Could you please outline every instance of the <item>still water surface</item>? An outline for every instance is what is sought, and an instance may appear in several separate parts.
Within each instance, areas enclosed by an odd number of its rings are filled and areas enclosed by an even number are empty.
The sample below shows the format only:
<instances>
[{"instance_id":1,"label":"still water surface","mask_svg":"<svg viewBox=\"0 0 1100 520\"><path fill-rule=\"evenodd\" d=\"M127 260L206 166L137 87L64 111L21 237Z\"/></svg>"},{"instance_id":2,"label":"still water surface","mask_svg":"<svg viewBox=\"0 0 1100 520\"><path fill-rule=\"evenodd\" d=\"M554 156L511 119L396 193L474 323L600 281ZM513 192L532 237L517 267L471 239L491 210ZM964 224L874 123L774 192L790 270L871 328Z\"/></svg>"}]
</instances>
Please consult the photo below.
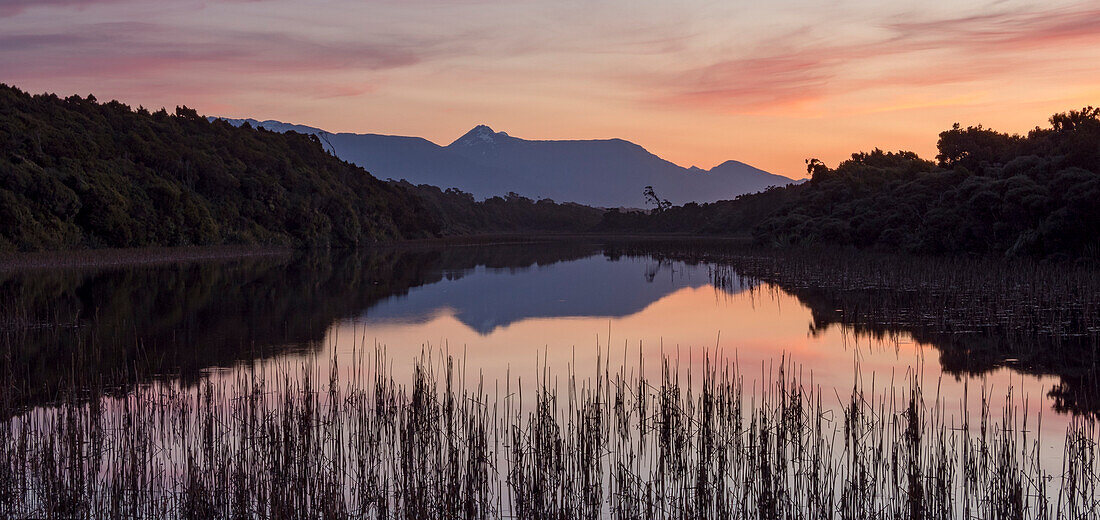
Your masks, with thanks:
<instances>
[{"instance_id":1,"label":"still water surface","mask_svg":"<svg viewBox=\"0 0 1100 520\"><path fill-rule=\"evenodd\" d=\"M541 374L592 376L600 358L608 365L653 375L664 358L685 375L697 374L705 356L736 366L749 390L768 383L781 363L841 402L857 383L878 393L902 388L916 376L929 396L938 396L949 408L978 410L983 390L997 408L1009 394L1033 415L1042 414L1044 435L1056 457L1070 412L1083 411L1057 403L1051 391L1068 386L1054 363L1017 367L1009 344L1002 355L983 347L1010 339L982 337L983 354L978 362L960 361L957 345L970 340L952 335L951 345L915 339L901 320L888 319L874 334L822 316L844 315L843 298L823 298L814 287L793 289L728 272L717 284L712 262L672 259L657 248L624 254L619 245L597 242L550 242L546 243L397 248L352 252L315 253L228 261L76 270L39 270L0 274L0 292L6 303L2 326L27 403L48 401L59 382L75 372L124 381L135 371L189 383L205 377L232 378L235 371L248 366L284 367L304 359L327 371L328 364L382 348L394 378L407 381L419 356L449 354L461 360L465 377L492 385L511 379L533 381ZM857 300L864 308L892 295L870 295ZM949 364L940 363L946 348L953 353ZM907 314L921 315L925 309L907 309Z\"/></svg>"},{"instance_id":2,"label":"still water surface","mask_svg":"<svg viewBox=\"0 0 1100 520\"><path fill-rule=\"evenodd\" d=\"M887 439L896 456L916 423L929 432L911 445L933 449L935 439L953 438L940 460L952 468L975 452L987 461L983 402L996 432L1003 409L1012 410L1010 436L1024 444L1005 444L1009 462L1028 461L1027 477L1064 475L1067 431L1078 415L1095 415L1100 310L1095 271L1026 264L901 259L850 253L841 258L683 243L600 241L545 241L490 245L418 245L355 251L292 253L234 259L72 269L39 268L0 272L0 333L3 409L15 411L4 453L9 466L36 476L23 482L69 482L36 465L15 464L13 439L22 435L46 462L69 456L78 482L92 482L74 502L93 511L113 512L121 497L147 497L148 504L133 503L132 517L157 517L180 498L211 496L202 486L229 489L214 468L256 476L235 489L253 496L258 488L314 500L318 483L333 476L353 504L360 475L382 475L397 484L421 474L409 461L433 461L443 444L420 454L421 439L452 439L436 419L450 416L451 397L443 398L439 416L420 411L432 389L414 385L416 369L427 366L451 389L444 359L454 358L462 420L476 418L467 450L484 440L490 451L469 459L494 470L488 485L500 499L517 484L525 443L510 432L556 432L557 426L526 430L541 412L535 394L563 400L553 420L573 420L573 406L582 401L602 412L573 425L633 420L610 391L613 379L638 383L635 404L687 391L685 404L699 396L706 364L734 371L718 378L744 387L726 394L781 417L827 424L819 447L837 455L830 463L847 464L850 423L845 414L860 396L861 439ZM713 463L695 437L645 444L648 413L639 408L637 427L620 426L590 477L610 484L612 461L629 460L638 477L670 482L659 452L698 457L699 469ZM975 473L968 471L941 494L971 505L986 503L968 484L1013 471ZM27 514L70 504L44 484L20 489ZM745 462L762 455L740 443L758 432L737 426L720 447ZM710 421L686 404L661 424L662 433L678 421ZM885 480L877 481L888 503L911 492ZM811 412L778 404L809 389ZM284 490L280 462L287 462L303 480ZM920 385L921 412L906 412L912 384ZM120 464L149 481L128 481L114 468ZM278 443L317 435L333 444ZM1063 481L1041 478L1057 496ZM656 384L663 369L680 382ZM780 370L800 388L776 383ZM302 450L298 456L280 459L288 445ZM264 435L252 434L255 420L263 424ZM363 470L351 476L344 463ZM55 434L72 441L54 445Z\"/></svg>"}]
</instances>

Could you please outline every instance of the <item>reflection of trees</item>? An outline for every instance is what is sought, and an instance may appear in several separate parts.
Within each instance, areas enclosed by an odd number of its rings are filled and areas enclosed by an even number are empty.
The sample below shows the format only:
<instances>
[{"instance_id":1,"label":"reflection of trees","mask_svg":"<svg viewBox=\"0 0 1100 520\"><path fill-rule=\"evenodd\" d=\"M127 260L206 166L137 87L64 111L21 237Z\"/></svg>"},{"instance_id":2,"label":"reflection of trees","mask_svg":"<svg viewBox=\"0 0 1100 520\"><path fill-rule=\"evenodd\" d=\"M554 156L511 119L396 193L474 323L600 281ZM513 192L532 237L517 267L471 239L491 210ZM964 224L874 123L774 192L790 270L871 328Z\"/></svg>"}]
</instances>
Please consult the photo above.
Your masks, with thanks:
<instances>
[{"instance_id":1,"label":"reflection of trees","mask_svg":"<svg viewBox=\"0 0 1100 520\"><path fill-rule=\"evenodd\" d=\"M830 290L792 287L785 290L810 308L813 316L811 333L819 334L833 327L842 327L858 336L881 339L903 333L920 343L935 347L940 355L940 364L947 373L954 375L977 375L1002 367L1008 367L1019 372L1037 375L1057 375L1061 382L1050 392L1056 410L1100 413L1100 338L1095 331L1076 325L1088 321L1081 314L1060 316L1066 329L1062 334L1044 333L1045 327L1021 322L1016 327L1000 323L984 323L979 319L968 320L961 316L945 320L942 299L917 294L883 290Z\"/></svg>"},{"instance_id":2,"label":"reflection of trees","mask_svg":"<svg viewBox=\"0 0 1100 520\"><path fill-rule=\"evenodd\" d=\"M582 257L599 252L595 246L574 244L383 248L372 250L301 253L295 256L92 270L38 271L0 275L0 370L22 396L31 400L50 397L63 380L72 376L86 382L97 380L108 386L126 383L130 373L173 375L194 381L205 367L230 365L246 358L317 349L334 321L357 315L384 298L406 293L410 288L461 275L477 266L518 269Z\"/></svg>"},{"instance_id":3,"label":"reflection of trees","mask_svg":"<svg viewBox=\"0 0 1100 520\"><path fill-rule=\"evenodd\" d=\"M1100 353L1100 332L1085 324L1096 322L1097 307L1070 305L1056 312L1044 312L1026 302L1016 311L998 307L991 299L980 296L951 296L938 291L904 291L888 289L813 288L779 281L777 285L811 309L813 320L810 333L820 333L832 327L843 327L856 335L880 339L903 333L912 337L915 341L935 347L940 352L940 364L947 373L955 375L981 374L1003 366L1025 373L1060 376L1061 382L1051 393L1056 409L1100 413L1100 382L1096 377ZM963 301L985 308L967 309ZM1067 301L1075 296L1066 294Z\"/></svg>"},{"instance_id":4,"label":"reflection of trees","mask_svg":"<svg viewBox=\"0 0 1100 520\"><path fill-rule=\"evenodd\" d=\"M951 375L980 374L1005 365L1019 372L1059 376L1060 382L1050 393L1058 410L1100 412L1100 271L1086 266L967 258L926 258L904 259L896 256L839 250L810 250L764 253L729 242L710 247L705 241L666 241L621 243L614 248L618 254L714 263L713 283L728 289L769 284L795 296L812 311L811 334L818 334L836 326L858 336L883 340L903 334L939 350L941 367Z\"/></svg>"},{"instance_id":5,"label":"reflection of trees","mask_svg":"<svg viewBox=\"0 0 1100 520\"><path fill-rule=\"evenodd\" d=\"M656 259L646 264L645 268L644 277L647 283L652 283L660 272L667 270L672 278L676 276L675 264L671 260L665 259Z\"/></svg>"}]
</instances>

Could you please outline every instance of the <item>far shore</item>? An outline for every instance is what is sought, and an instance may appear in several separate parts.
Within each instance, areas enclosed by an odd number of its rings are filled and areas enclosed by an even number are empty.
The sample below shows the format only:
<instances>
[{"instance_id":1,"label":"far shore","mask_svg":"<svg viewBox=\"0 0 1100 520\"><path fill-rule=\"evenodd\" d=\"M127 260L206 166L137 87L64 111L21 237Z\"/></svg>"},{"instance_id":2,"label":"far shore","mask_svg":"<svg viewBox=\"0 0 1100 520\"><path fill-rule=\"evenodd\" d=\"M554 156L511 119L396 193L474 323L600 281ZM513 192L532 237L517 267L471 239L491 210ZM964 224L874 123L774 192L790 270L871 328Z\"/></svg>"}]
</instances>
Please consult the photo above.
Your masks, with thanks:
<instances>
[{"instance_id":1,"label":"far shore","mask_svg":"<svg viewBox=\"0 0 1100 520\"><path fill-rule=\"evenodd\" d=\"M223 261L259 257L287 257L300 249L282 246L234 245L196 246L84 249L56 251L18 252L0 252L0 272L45 269L68 269L118 267L165 264L185 262ZM557 241L612 240L701 240L720 242L748 242L742 237L706 236L679 234L532 233L528 234L500 234L470 235L397 241L372 244L364 247L419 247L495 245Z\"/></svg>"},{"instance_id":2,"label":"far shore","mask_svg":"<svg viewBox=\"0 0 1100 520\"><path fill-rule=\"evenodd\" d=\"M68 269L135 266L187 262L218 261L252 257L289 256L294 249L282 247L228 245L224 246L202 246L90 249L58 251L0 253L0 272L42 269Z\"/></svg>"}]
</instances>

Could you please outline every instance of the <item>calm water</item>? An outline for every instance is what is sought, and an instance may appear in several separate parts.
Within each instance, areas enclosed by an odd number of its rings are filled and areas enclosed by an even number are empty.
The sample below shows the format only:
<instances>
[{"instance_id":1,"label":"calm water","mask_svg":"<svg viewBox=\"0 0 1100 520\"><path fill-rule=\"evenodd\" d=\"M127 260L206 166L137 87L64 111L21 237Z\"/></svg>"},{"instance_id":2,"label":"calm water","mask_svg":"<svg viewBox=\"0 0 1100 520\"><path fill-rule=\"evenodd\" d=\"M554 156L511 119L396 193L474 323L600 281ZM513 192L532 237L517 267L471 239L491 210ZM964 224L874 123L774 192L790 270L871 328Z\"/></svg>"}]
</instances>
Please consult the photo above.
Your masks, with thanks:
<instances>
[{"instance_id":1,"label":"calm water","mask_svg":"<svg viewBox=\"0 0 1100 520\"><path fill-rule=\"evenodd\" d=\"M1074 350L1060 358L1046 357L1020 366L1018 344L1027 336L936 334L894 315L876 318L883 323L849 325L837 317L892 303L895 315L926 316L931 310L898 306L894 292L859 290L857 298L843 297L847 292L799 284L789 288L727 270L718 284L712 262L672 260L659 246L622 247L618 244L554 242L550 243L404 248L122 268L30 271L0 274L4 336L13 353L11 362L28 403L45 401L75 365L81 374L98 374L113 383L133 380L133 371L190 382L258 358L261 364L308 357L322 364L363 351L384 347L395 377L407 377L413 360L424 353L447 353L464 359L467 375L491 381L537 375L544 368L563 373L570 369L583 376L595 369L597 355L638 370L654 369L664 356L676 361L686 374L708 354L734 364L750 380L784 362L813 377L815 382L842 395L860 378L888 387L915 373L948 400L961 401L964 384L977 396L983 386L998 397L1011 387L1015 397L1029 399L1032 410L1046 409L1046 423L1056 430L1059 416L1084 411L1091 363ZM960 352L959 344L982 346Z\"/></svg>"},{"instance_id":2,"label":"calm water","mask_svg":"<svg viewBox=\"0 0 1100 520\"><path fill-rule=\"evenodd\" d=\"M436 368L447 355L455 357L463 386L480 385L496 397L545 382L551 387L568 386L570 377L586 380L602 370L656 378L663 362L697 388L705 358L737 370L748 398L755 400L773 386L780 364L827 399L828 423L839 429L845 401L856 385L876 402L884 397L903 408L910 382L918 381L931 408L942 409L950 432L963 416L980 417L983 398L997 419L1006 402L1042 440L1041 464L1051 475L1060 472L1067 426L1077 414L1095 415L1098 327L1094 272L1038 267L987 270L982 264L878 259L859 266L862 256L839 262L814 256L788 257L719 245L557 241L525 244L422 246L351 252L302 253L232 260L78 269L38 269L0 273L0 329L5 355L0 357L0 373L8 375L17 402L37 421L53 416L52 403L70 383L112 387L107 408L119 409L135 384L193 391L201 380L233 386L244 375L262 373L290 378L338 372L341 383L365 378L352 386L371 387L361 362L383 352L389 374L400 384L411 384L417 360L428 357ZM161 454L183 465L179 445Z\"/></svg>"}]
</instances>

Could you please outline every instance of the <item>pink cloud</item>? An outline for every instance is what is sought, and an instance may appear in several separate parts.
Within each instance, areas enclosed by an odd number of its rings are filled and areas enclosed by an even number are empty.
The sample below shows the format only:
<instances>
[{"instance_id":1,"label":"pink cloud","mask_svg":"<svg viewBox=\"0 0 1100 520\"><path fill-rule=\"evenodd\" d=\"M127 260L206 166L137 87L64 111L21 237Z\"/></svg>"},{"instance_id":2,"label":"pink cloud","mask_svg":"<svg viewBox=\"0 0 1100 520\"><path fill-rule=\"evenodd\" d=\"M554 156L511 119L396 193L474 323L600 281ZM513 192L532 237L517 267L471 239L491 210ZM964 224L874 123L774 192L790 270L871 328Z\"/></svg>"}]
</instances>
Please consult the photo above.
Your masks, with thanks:
<instances>
[{"instance_id":1,"label":"pink cloud","mask_svg":"<svg viewBox=\"0 0 1100 520\"><path fill-rule=\"evenodd\" d=\"M661 101L665 103L704 107L709 106L735 106L746 109L768 106L782 106L796 104L818 98L824 94L826 86L833 76L827 59L805 53L791 53L764 57L727 60L687 72L675 78L676 84L688 85L687 89L667 95Z\"/></svg>"},{"instance_id":2,"label":"pink cloud","mask_svg":"<svg viewBox=\"0 0 1100 520\"><path fill-rule=\"evenodd\" d=\"M822 99L832 94L888 86L931 86L983 80L1017 73L1043 64L1045 58L1032 52L1039 49L1072 48L1090 48L1100 42L1100 7L1079 6L1075 8L1046 11L1014 11L918 22L904 21L880 24L888 34L876 40L854 43L779 45L781 50L763 50L747 58L724 59L708 65L671 74L659 80L658 90L662 92L653 98L657 103L749 112L770 108L781 108ZM855 77L867 63L892 59L903 65L898 72L881 72L878 78ZM921 52L937 52L936 60L911 58ZM779 41L811 40L793 34Z\"/></svg>"},{"instance_id":3,"label":"pink cloud","mask_svg":"<svg viewBox=\"0 0 1100 520\"><path fill-rule=\"evenodd\" d=\"M1038 11L1019 10L929 21L901 21L886 25L890 29L897 32L900 40L915 41L924 40L941 47L955 47L971 50L994 50L999 51L1043 48L1055 43L1067 43L1075 40L1094 41L1100 38L1100 8L1093 5Z\"/></svg>"},{"instance_id":4,"label":"pink cloud","mask_svg":"<svg viewBox=\"0 0 1100 520\"><path fill-rule=\"evenodd\" d=\"M17 15L29 8L35 7L71 7L80 8L89 6L95 4L116 2L121 0L0 0L0 17L5 17Z\"/></svg>"},{"instance_id":5,"label":"pink cloud","mask_svg":"<svg viewBox=\"0 0 1100 520\"><path fill-rule=\"evenodd\" d=\"M128 22L88 25L53 34L7 34L0 36L0 66L8 75L20 78L41 78L94 75L147 75L184 68L201 72L228 71L232 74L271 72L303 72L358 70L381 70L412 65L440 51L440 47L430 40L418 41L357 42L349 41L318 41L280 33L237 32L231 33L214 33L184 30L157 24Z\"/></svg>"},{"instance_id":6,"label":"pink cloud","mask_svg":"<svg viewBox=\"0 0 1100 520\"><path fill-rule=\"evenodd\" d=\"M128 0L0 0L0 18L10 17L20 14L29 9L46 7L49 8L64 8L81 9L101 4L111 4L124 2ZM214 0L224 2L257 2L265 0Z\"/></svg>"}]
</instances>

